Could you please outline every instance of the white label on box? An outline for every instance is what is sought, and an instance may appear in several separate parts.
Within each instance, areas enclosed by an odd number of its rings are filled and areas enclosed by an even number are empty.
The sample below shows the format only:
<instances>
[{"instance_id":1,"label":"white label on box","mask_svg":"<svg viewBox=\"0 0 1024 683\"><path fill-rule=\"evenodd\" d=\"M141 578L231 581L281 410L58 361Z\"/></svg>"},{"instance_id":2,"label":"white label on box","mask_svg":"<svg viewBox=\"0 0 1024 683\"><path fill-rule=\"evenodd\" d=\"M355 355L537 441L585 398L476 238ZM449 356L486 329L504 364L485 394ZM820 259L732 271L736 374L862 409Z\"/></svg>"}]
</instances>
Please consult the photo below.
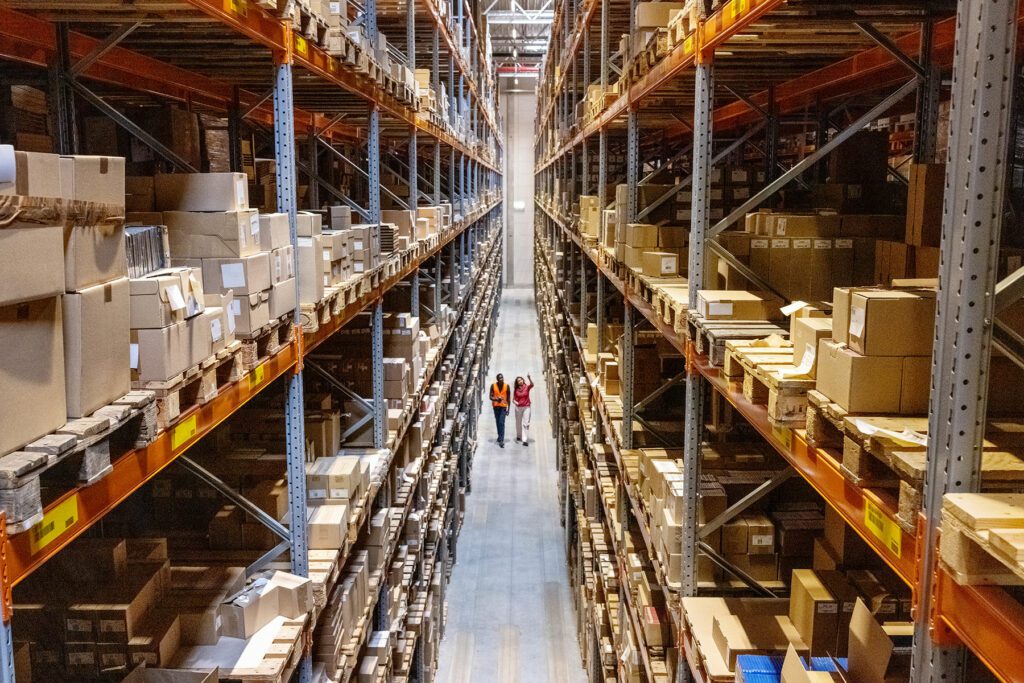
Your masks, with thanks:
<instances>
[{"instance_id":1,"label":"white label on box","mask_svg":"<svg viewBox=\"0 0 1024 683\"><path fill-rule=\"evenodd\" d=\"M776 249L783 249L788 248L789 244L789 240L785 239L772 239L771 242L771 248Z\"/></svg>"},{"instance_id":2,"label":"white label on box","mask_svg":"<svg viewBox=\"0 0 1024 683\"><path fill-rule=\"evenodd\" d=\"M332 260L331 257L331 250L325 248L323 251L323 259L325 262L329 262Z\"/></svg>"},{"instance_id":3,"label":"white label on box","mask_svg":"<svg viewBox=\"0 0 1024 683\"><path fill-rule=\"evenodd\" d=\"M190 294L187 301L186 317L191 317L197 314L203 310L203 308L197 298L192 294Z\"/></svg>"},{"instance_id":4,"label":"white label on box","mask_svg":"<svg viewBox=\"0 0 1024 683\"><path fill-rule=\"evenodd\" d=\"M756 240L751 240L750 245L752 249L765 249L769 248L769 241L766 239L754 239Z\"/></svg>"},{"instance_id":5,"label":"white label on box","mask_svg":"<svg viewBox=\"0 0 1024 683\"><path fill-rule=\"evenodd\" d=\"M811 239L793 239L792 242L792 249L811 249Z\"/></svg>"},{"instance_id":6,"label":"white label on box","mask_svg":"<svg viewBox=\"0 0 1024 683\"><path fill-rule=\"evenodd\" d=\"M360 251L364 249L362 240L353 240L351 248L355 251Z\"/></svg>"},{"instance_id":7,"label":"white label on box","mask_svg":"<svg viewBox=\"0 0 1024 683\"><path fill-rule=\"evenodd\" d=\"M236 298L231 301L229 307L229 311L235 316L240 315L241 309L241 304L240 299Z\"/></svg>"},{"instance_id":8,"label":"white label on box","mask_svg":"<svg viewBox=\"0 0 1024 683\"><path fill-rule=\"evenodd\" d=\"M827 250L832 248L832 241L825 239L816 239L812 242L815 249L823 250Z\"/></svg>"},{"instance_id":9,"label":"white label on box","mask_svg":"<svg viewBox=\"0 0 1024 683\"><path fill-rule=\"evenodd\" d=\"M329 12L332 14L341 14L341 8L342 2L329 2Z\"/></svg>"},{"instance_id":10,"label":"white label on box","mask_svg":"<svg viewBox=\"0 0 1024 683\"><path fill-rule=\"evenodd\" d=\"M327 499L327 493L326 489L308 489L307 496L311 499Z\"/></svg>"},{"instance_id":11,"label":"white label on box","mask_svg":"<svg viewBox=\"0 0 1024 683\"><path fill-rule=\"evenodd\" d=\"M362 262L355 262L353 265L353 271L356 273L361 273L365 271L365 264Z\"/></svg>"},{"instance_id":12,"label":"white label on box","mask_svg":"<svg viewBox=\"0 0 1024 683\"><path fill-rule=\"evenodd\" d=\"M779 235L785 235L787 226L787 219L783 217L778 217L775 222L776 232Z\"/></svg>"},{"instance_id":13,"label":"white label on box","mask_svg":"<svg viewBox=\"0 0 1024 683\"><path fill-rule=\"evenodd\" d=\"M797 300L781 308L780 311L782 314L788 317L794 313L808 305L806 302L801 301Z\"/></svg>"},{"instance_id":14,"label":"white label on box","mask_svg":"<svg viewBox=\"0 0 1024 683\"><path fill-rule=\"evenodd\" d=\"M70 632L90 632L92 629L92 624L91 620L67 618L66 621L66 629Z\"/></svg>"},{"instance_id":15,"label":"white label on box","mask_svg":"<svg viewBox=\"0 0 1024 683\"><path fill-rule=\"evenodd\" d=\"M13 184L16 180L16 156L13 146L7 145L0 145L0 185Z\"/></svg>"},{"instance_id":16,"label":"white label on box","mask_svg":"<svg viewBox=\"0 0 1024 683\"><path fill-rule=\"evenodd\" d=\"M850 319L848 331L850 336L859 337L863 331L865 322L865 308L854 308L850 310Z\"/></svg>"},{"instance_id":17,"label":"white label on box","mask_svg":"<svg viewBox=\"0 0 1024 683\"><path fill-rule=\"evenodd\" d=\"M818 605L817 612L823 614L834 614L838 613L838 605L835 603L826 603Z\"/></svg>"},{"instance_id":18,"label":"white label on box","mask_svg":"<svg viewBox=\"0 0 1024 683\"><path fill-rule=\"evenodd\" d=\"M710 302L708 306L709 315L733 315L733 304L730 302Z\"/></svg>"},{"instance_id":19,"label":"white label on box","mask_svg":"<svg viewBox=\"0 0 1024 683\"><path fill-rule=\"evenodd\" d=\"M225 288L244 288L246 285L245 271L242 263L226 263L221 265L222 286Z\"/></svg>"},{"instance_id":20,"label":"white label on box","mask_svg":"<svg viewBox=\"0 0 1024 683\"><path fill-rule=\"evenodd\" d=\"M260 228L259 213L253 213L250 218L250 230L253 236L258 236Z\"/></svg>"},{"instance_id":21,"label":"white label on box","mask_svg":"<svg viewBox=\"0 0 1024 683\"><path fill-rule=\"evenodd\" d=\"M138 369L139 365L139 347L137 343L130 343L130 369Z\"/></svg>"},{"instance_id":22,"label":"white label on box","mask_svg":"<svg viewBox=\"0 0 1024 683\"><path fill-rule=\"evenodd\" d=\"M853 246L853 239L836 239L835 242L835 248L840 249L851 249Z\"/></svg>"},{"instance_id":23,"label":"white label on box","mask_svg":"<svg viewBox=\"0 0 1024 683\"><path fill-rule=\"evenodd\" d=\"M677 259L674 257L662 257L661 262L661 274L670 274L676 270Z\"/></svg>"},{"instance_id":24,"label":"white label on box","mask_svg":"<svg viewBox=\"0 0 1024 683\"><path fill-rule=\"evenodd\" d=\"M227 325L229 334L234 334L236 327L236 316L235 307L236 301L232 301L232 305L228 307L227 314Z\"/></svg>"},{"instance_id":25,"label":"white label on box","mask_svg":"<svg viewBox=\"0 0 1024 683\"><path fill-rule=\"evenodd\" d=\"M774 536L770 534L764 534L760 535L750 535L750 546L771 546L774 540Z\"/></svg>"},{"instance_id":26,"label":"white label on box","mask_svg":"<svg viewBox=\"0 0 1024 683\"><path fill-rule=\"evenodd\" d=\"M349 499L350 497L349 493L347 489L341 489L332 488L330 491L330 498L335 499Z\"/></svg>"},{"instance_id":27,"label":"white label on box","mask_svg":"<svg viewBox=\"0 0 1024 683\"><path fill-rule=\"evenodd\" d=\"M214 342L220 341L223 337L223 333L221 321L219 318L212 318L210 321L211 337Z\"/></svg>"},{"instance_id":28,"label":"white label on box","mask_svg":"<svg viewBox=\"0 0 1024 683\"><path fill-rule=\"evenodd\" d=\"M178 311L186 307L186 303L182 294L180 287L177 285L171 285L167 290L168 302L173 312L174 311Z\"/></svg>"},{"instance_id":29,"label":"white label on box","mask_svg":"<svg viewBox=\"0 0 1024 683\"><path fill-rule=\"evenodd\" d=\"M247 208L247 179L244 177L236 179L235 186L236 202L239 208Z\"/></svg>"},{"instance_id":30,"label":"white label on box","mask_svg":"<svg viewBox=\"0 0 1024 683\"><path fill-rule=\"evenodd\" d=\"M280 254L275 254L274 261L274 277L275 281L280 280L282 271L282 259Z\"/></svg>"},{"instance_id":31,"label":"white label on box","mask_svg":"<svg viewBox=\"0 0 1024 683\"><path fill-rule=\"evenodd\" d=\"M313 244L313 237L297 237L296 242L297 246L302 247L311 247Z\"/></svg>"}]
</instances>

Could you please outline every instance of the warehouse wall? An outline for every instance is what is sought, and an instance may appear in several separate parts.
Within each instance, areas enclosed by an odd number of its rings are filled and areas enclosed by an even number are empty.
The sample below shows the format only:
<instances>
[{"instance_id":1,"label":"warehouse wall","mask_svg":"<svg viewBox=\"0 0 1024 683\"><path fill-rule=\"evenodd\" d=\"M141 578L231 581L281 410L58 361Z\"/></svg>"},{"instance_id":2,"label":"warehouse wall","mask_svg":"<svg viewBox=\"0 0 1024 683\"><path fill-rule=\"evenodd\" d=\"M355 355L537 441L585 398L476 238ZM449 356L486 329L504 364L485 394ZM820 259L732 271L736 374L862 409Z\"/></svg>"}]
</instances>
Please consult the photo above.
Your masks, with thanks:
<instances>
[{"instance_id":1,"label":"warehouse wall","mask_svg":"<svg viewBox=\"0 0 1024 683\"><path fill-rule=\"evenodd\" d=\"M515 87L513 79L503 78L501 82L501 106L506 138L505 143L505 281L506 287L533 287L533 259L532 254L534 210L534 193L533 176L534 154L533 144L536 97L534 93L535 79L519 78L519 85Z\"/></svg>"}]
</instances>

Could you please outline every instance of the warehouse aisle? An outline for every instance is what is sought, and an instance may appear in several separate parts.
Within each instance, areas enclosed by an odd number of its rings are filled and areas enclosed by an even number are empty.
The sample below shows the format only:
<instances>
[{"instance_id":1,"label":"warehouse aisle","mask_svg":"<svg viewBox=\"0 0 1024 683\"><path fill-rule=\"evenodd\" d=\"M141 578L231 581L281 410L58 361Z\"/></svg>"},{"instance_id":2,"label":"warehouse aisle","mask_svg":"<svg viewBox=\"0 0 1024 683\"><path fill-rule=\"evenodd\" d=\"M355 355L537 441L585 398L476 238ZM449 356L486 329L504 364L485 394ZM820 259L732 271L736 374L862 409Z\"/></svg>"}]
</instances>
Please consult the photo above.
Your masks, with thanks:
<instances>
[{"instance_id":1,"label":"warehouse aisle","mask_svg":"<svg viewBox=\"0 0 1024 683\"><path fill-rule=\"evenodd\" d=\"M563 531L559 517L554 445L547 417L547 401L532 290L505 290L487 386L500 371L510 384L517 375L534 375L532 441L527 448L515 442L514 415L507 417L505 449L498 448L494 421L489 402L485 402L479 431L481 442L476 453L464 524L458 543L458 557L447 593L449 608L447 630L441 647L438 676L439 683L573 682L586 680L581 664L565 558Z\"/></svg>"}]
</instances>

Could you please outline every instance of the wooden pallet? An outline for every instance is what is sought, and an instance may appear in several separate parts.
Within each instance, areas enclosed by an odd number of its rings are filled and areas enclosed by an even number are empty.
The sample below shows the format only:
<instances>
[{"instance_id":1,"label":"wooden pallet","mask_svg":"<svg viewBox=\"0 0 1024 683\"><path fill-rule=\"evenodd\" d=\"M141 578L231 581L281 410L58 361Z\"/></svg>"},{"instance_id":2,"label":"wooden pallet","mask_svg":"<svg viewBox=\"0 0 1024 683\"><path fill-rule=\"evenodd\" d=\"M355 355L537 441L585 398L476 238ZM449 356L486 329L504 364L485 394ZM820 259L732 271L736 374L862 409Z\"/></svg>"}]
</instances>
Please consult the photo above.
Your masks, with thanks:
<instances>
[{"instance_id":1,"label":"wooden pallet","mask_svg":"<svg viewBox=\"0 0 1024 683\"><path fill-rule=\"evenodd\" d=\"M175 665L184 668L203 668L220 667L220 680L250 683L287 683L300 663L303 653L304 634L308 616L295 619L284 619L279 617L252 636L244 645L244 650L224 644L231 641L233 646L239 640L223 638L217 645L196 646L180 651Z\"/></svg>"},{"instance_id":2,"label":"wooden pallet","mask_svg":"<svg viewBox=\"0 0 1024 683\"><path fill-rule=\"evenodd\" d=\"M706 355L712 365L721 366L725 359L725 346L728 341L741 340L756 340L776 335L784 339L788 339L788 329L780 324L767 321L707 320L694 311L688 311L687 316L687 336L693 340L698 354Z\"/></svg>"},{"instance_id":3,"label":"wooden pallet","mask_svg":"<svg viewBox=\"0 0 1024 683\"><path fill-rule=\"evenodd\" d=\"M1024 585L1024 494L947 494L943 502L941 535L939 548L941 562L960 585Z\"/></svg>"},{"instance_id":4,"label":"wooden pallet","mask_svg":"<svg viewBox=\"0 0 1024 683\"><path fill-rule=\"evenodd\" d=\"M248 372L275 354L292 341L294 330L291 314L287 314L269 322L251 335L248 339L242 340L242 366L244 371Z\"/></svg>"},{"instance_id":5,"label":"wooden pallet","mask_svg":"<svg viewBox=\"0 0 1024 683\"><path fill-rule=\"evenodd\" d=\"M687 7L675 14L669 21L667 29L668 33L668 39L670 47L674 46L684 41L695 31L698 19L697 14L697 7L696 3L690 3Z\"/></svg>"},{"instance_id":6,"label":"wooden pallet","mask_svg":"<svg viewBox=\"0 0 1024 683\"><path fill-rule=\"evenodd\" d=\"M787 375L787 373L797 373L799 369L793 365L793 350L788 341L777 338L771 343L754 342L748 343L726 342L726 358L724 365L728 367L723 370L726 374L742 370L743 396L752 403L766 405L769 421L792 428L802 427L806 418L807 392L815 387L815 381L802 374Z\"/></svg>"},{"instance_id":7,"label":"wooden pallet","mask_svg":"<svg viewBox=\"0 0 1024 683\"><path fill-rule=\"evenodd\" d=\"M248 369L245 360L245 341L235 340L224 349L166 381L158 382L138 382L132 384L138 389L152 392L156 399L156 422L158 430L163 431L182 414L192 407L205 404L211 401L228 385L242 378Z\"/></svg>"}]
</instances>

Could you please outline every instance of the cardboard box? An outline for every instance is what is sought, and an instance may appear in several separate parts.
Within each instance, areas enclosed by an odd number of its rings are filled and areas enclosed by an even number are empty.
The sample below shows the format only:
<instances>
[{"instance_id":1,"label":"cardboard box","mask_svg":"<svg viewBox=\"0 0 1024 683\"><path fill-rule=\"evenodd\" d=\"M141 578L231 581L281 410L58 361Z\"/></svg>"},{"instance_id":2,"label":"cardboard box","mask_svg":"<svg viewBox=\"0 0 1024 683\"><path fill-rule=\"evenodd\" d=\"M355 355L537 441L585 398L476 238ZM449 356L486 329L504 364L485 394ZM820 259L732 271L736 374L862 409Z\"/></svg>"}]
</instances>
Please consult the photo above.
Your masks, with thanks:
<instances>
[{"instance_id":1,"label":"cardboard box","mask_svg":"<svg viewBox=\"0 0 1024 683\"><path fill-rule=\"evenodd\" d=\"M163 213L163 221L167 227L171 253L174 258L238 258L259 252L259 214L254 210L246 210L204 213L200 212L168 211Z\"/></svg>"},{"instance_id":2,"label":"cardboard box","mask_svg":"<svg viewBox=\"0 0 1024 683\"><path fill-rule=\"evenodd\" d=\"M307 497L310 503L337 501L347 502L359 495L362 485L359 458L355 456L335 456L320 458L306 465Z\"/></svg>"},{"instance_id":3,"label":"cardboard box","mask_svg":"<svg viewBox=\"0 0 1024 683\"><path fill-rule=\"evenodd\" d=\"M792 644L800 651L806 654L808 649L788 616L766 614L716 614L713 618L712 637L717 648L730 670L734 670L737 656L745 654L771 654L785 649Z\"/></svg>"},{"instance_id":4,"label":"cardboard box","mask_svg":"<svg viewBox=\"0 0 1024 683\"><path fill-rule=\"evenodd\" d=\"M676 12L683 10L685 3L677 2L639 2L635 10L635 29L640 30L647 28L664 28L668 26L669 21Z\"/></svg>"},{"instance_id":5,"label":"cardboard box","mask_svg":"<svg viewBox=\"0 0 1024 683\"><path fill-rule=\"evenodd\" d=\"M291 245L288 213L259 213L259 238L258 243L260 251L269 251Z\"/></svg>"},{"instance_id":6,"label":"cardboard box","mask_svg":"<svg viewBox=\"0 0 1024 683\"><path fill-rule=\"evenodd\" d=\"M14 175L10 180L0 181L0 196L15 195L48 198L62 198L61 175L60 157L55 154L21 151L16 151L11 145L0 145L0 166L14 170Z\"/></svg>"},{"instance_id":7,"label":"cardboard box","mask_svg":"<svg viewBox=\"0 0 1024 683\"><path fill-rule=\"evenodd\" d=\"M0 292L0 307L33 300L57 296L65 290L65 271L63 253L63 225L49 225L14 220L0 228ZM4 202L0 200L0 215L5 215Z\"/></svg>"},{"instance_id":8,"label":"cardboard box","mask_svg":"<svg viewBox=\"0 0 1024 683\"><path fill-rule=\"evenodd\" d=\"M282 282L273 284L269 292L269 319L273 320L293 312L296 306L297 298L297 283L296 278L291 278Z\"/></svg>"},{"instance_id":9,"label":"cardboard box","mask_svg":"<svg viewBox=\"0 0 1024 683\"><path fill-rule=\"evenodd\" d=\"M806 361L807 367L807 375L811 378L816 377L816 361L818 346L821 339L832 338L832 318L804 317L800 317L791 319L791 331L790 340L793 345L794 352L793 365L802 369L809 353L811 358Z\"/></svg>"},{"instance_id":10,"label":"cardboard box","mask_svg":"<svg viewBox=\"0 0 1024 683\"><path fill-rule=\"evenodd\" d=\"M129 281L130 303L130 325L132 329L162 328L181 321L201 311L203 298L202 284L194 291L193 283L199 284L198 278L202 274L196 269L185 267L160 269L141 278L134 278Z\"/></svg>"},{"instance_id":11,"label":"cardboard box","mask_svg":"<svg viewBox=\"0 0 1024 683\"><path fill-rule=\"evenodd\" d=\"M323 263L321 236L317 235L310 237L299 237L297 242L298 250L298 270L297 274L300 300L303 303L317 304L324 296Z\"/></svg>"},{"instance_id":12,"label":"cardboard box","mask_svg":"<svg viewBox=\"0 0 1024 683\"><path fill-rule=\"evenodd\" d=\"M322 216L318 213L301 211L297 213L296 221L297 235L300 237L311 237L320 235L322 231Z\"/></svg>"},{"instance_id":13,"label":"cardboard box","mask_svg":"<svg viewBox=\"0 0 1024 683\"><path fill-rule=\"evenodd\" d=\"M79 292L66 293L62 299L64 326L64 347L67 406L67 415L72 418L86 416L128 392L130 388L130 305L129 282L126 277L115 281L87 288Z\"/></svg>"},{"instance_id":14,"label":"cardboard box","mask_svg":"<svg viewBox=\"0 0 1024 683\"><path fill-rule=\"evenodd\" d=\"M724 319L743 320L774 320L778 318L781 301L769 293L720 290L701 290L698 294L698 312L706 318L712 320Z\"/></svg>"},{"instance_id":15,"label":"cardboard box","mask_svg":"<svg viewBox=\"0 0 1024 683\"><path fill-rule=\"evenodd\" d=\"M185 371L191 364L190 337L185 321L181 321L162 328L132 329L130 335L130 364L132 380L146 382L150 381L161 382L168 380Z\"/></svg>"},{"instance_id":16,"label":"cardboard box","mask_svg":"<svg viewBox=\"0 0 1024 683\"><path fill-rule=\"evenodd\" d=\"M167 212L235 212L249 209L248 182L245 173L224 173L188 173L158 174L154 178L156 209ZM256 230L253 234L258 234L258 218Z\"/></svg>"},{"instance_id":17,"label":"cardboard box","mask_svg":"<svg viewBox=\"0 0 1024 683\"><path fill-rule=\"evenodd\" d=\"M771 237L820 237L824 238L838 236L841 218L837 212L820 212L811 214L800 214L778 213L767 214L765 219L768 232Z\"/></svg>"},{"instance_id":18,"label":"cardboard box","mask_svg":"<svg viewBox=\"0 0 1024 683\"><path fill-rule=\"evenodd\" d=\"M189 339L190 365L198 365L225 347L227 333L223 309L219 307L208 307L201 314L189 319L185 323Z\"/></svg>"},{"instance_id":19,"label":"cardboard box","mask_svg":"<svg viewBox=\"0 0 1024 683\"><path fill-rule=\"evenodd\" d=\"M147 669L170 665L171 660L181 644L181 624L177 615L162 610L154 610L135 627L133 636L129 639L127 652L129 665L133 666L144 665Z\"/></svg>"},{"instance_id":20,"label":"cardboard box","mask_svg":"<svg viewBox=\"0 0 1024 683\"><path fill-rule=\"evenodd\" d=\"M900 413L908 415L923 415L928 413L930 392L931 368L931 356L908 356L903 359L901 378L900 403Z\"/></svg>"},{"instance_id":21,"label":"cardboard box","mask_svg":"<svg viewBox=\"0 0 1024 683\"><path fill-rule=\"evenodd\" d=\"M931 356L936 304L935 292L928 290L882 290L878 291L854 291L850 299L848 341L850 348L866 356Z\"/></svg>"},{"instance_id":22,"label":"cardboard box","mask_svg":"<svg viewBox=\"0 0 1024 683\"><path fill-rule=\"evenodd\" d=\"M230 304L230 311L234 317L235 333L245 336L253 334L269 323L272 318L270 314L269 292L256 292L251 294L236 294ZM294 310L294 286L292 290L291 306L289 310Z\"/></svg>"},{"instance_id":23,"label":"cardboard box","mask_svg":"<svg viewBox=\"0 0 1024 683\"><path fill-rule=\"evenodd\" d=\"M60 179L63 197L73 200L123 206L125 202L125 162L123 157L75 155L60 157Z\"/></svg>"},{"instance_id":24,"label":"cardboard box","mask_svg":"<svg viewBox=\"0 0 1024 683\"><path fill-rule=\"evenodd\" d=\"M310 549L320 549L335 550L339 549L344 545L348 531L348 506L344 504L318 505L307 508L309 545Z\"/></svg>"},{"instance_id":25,"label":"cardboard box","mask_svg":"<svg viewBox=\"0 0 1024 683\"><path fill-rule=\"evenodd\" d=\"M124 222L119 219L112 219L97 225L73 225L64 228L65 282L66 291L74 291L127 276L127 263L125 251Z\"/></svg>"},{"instance_id":26,"label":"cardboard box","mask_svg":"<svg viewBox=\"0 0 1024 683\"><path fill-rule=\"evenodd\" d=\"M270 262L271 279L272 283L280 283L295 277L295 252L293 246L289 245L271 251L269 256Z\"/></svg>"},{"instance_id":27,"label":"cardboard box","mask_svg":"<svg viewBox=\"0 0 1024 683\"><path fill-rule=\"evenodd\" d=\"M915 164L910 164L904 241L910 245L932 247L936 248L940 246L945 178L945 164Z\"/></svg>"},{"instance_id":28,"label":"cardboard box","mask_svg":"<svg viewBox=\"0 0 1024 683\"><path fill-rule=\"evenodd\" d=\"M0 400L0 422L4 427L0 432L0 453L8 453L60 427L66 420L66 402L62 312L61 302L58 296L0 308L0 385L5 388Z\"/></svg>"},{"instance_id":29,"label":"cardboard box","mask_svg":"<svg viewBox=\"0 0 1024 683\"><path fill-rule=\"evenodd\" d=\"M655 248L659 246L659 230L657 225L630 223L625 225L625 232L623 241L627 246L637 248L642 247Z\"/></svg>"},{"instance_id":30,"label":"cardboard box","mask_svg":"<svg viewBox=\"0 0 1024 683\"><path fill-rule=\"evenodd\" d=\"M641 258L641 271L644 275L656 277L668 277L677 276L679 272L679 255L676 253L653 251L643 251Z\"/></svg>"},{"instance_id":31,"label":"cardboard box","mask_svg":"<svg viewBox=\"0 0 1024 683\"><path fill-rule=\"evenodd\" d=\"M874 413L879 414L900 413L903 358L888 356L864 356L837 342L823 339L818 344L816 389L827 396L845 410L852 413Z\"/></svg>"},{"instance_id":32,"label":"cardboard box","mask_svg":"<svg viewBox=\"0 0 1024 683\"><path fill-rule=\"evenodd\" d=\"M204 290L208 293L223 293L231 290L237 295L260 293L269 290L271 285L270 256L268 252L260 252L239 258L203 258L201 262Z\"/></svg>"},{"instance_id":33,"label":"cardboard box","mask_svg":"<svg viewBox=\"0 0 1024 683\"><path fill-rule=\"evenodd\" d=\"M792 574L789 616L804 642L809 646L811 656L827 656L833 654L839 626L839 603L813 570L797 569Z\"/></svg>"}]
</instances>

